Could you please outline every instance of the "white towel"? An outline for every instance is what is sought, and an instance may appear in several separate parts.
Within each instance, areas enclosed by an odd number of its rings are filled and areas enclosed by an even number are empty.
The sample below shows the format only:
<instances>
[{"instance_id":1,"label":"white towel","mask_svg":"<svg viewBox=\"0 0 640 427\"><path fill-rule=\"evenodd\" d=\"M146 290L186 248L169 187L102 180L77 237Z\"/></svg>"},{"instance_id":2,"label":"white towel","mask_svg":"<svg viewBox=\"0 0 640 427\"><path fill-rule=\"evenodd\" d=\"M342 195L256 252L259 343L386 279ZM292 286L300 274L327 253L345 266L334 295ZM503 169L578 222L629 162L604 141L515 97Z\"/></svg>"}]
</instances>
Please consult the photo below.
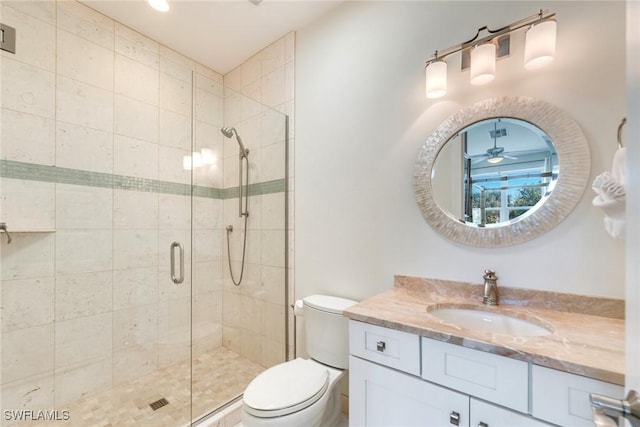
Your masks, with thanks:
<instances>
[{"instance_id":1,"label":"white towel","mask_svg":"<svg viewBox=\"0 0 640 427\"><path fill-rule=\"evenodd\" d=\"M592 189L596 192L597 196L593 199L592 204L602 210L604 214L604 221L605 229L613 238L622 239L625 237L626 223L625 211L626 199L626 194L624 186L610 172L604 172L596 177L592 185ZM620 168L620 161L625 164L624 157L625 153L618 155L619 149L614 160L614 169L616 169L616 174L624 180L624 170Z\"/></svg>"},{"instance_id":2,"label":"white towel","mask_svg":"<svg viewBox=\"0 0 640 427\"><path fill-rule=\"evenodd\" d=\"M609 172L604 172L596 177L592 185L592 189L596 192L603 202L613 201L615 200L620 201L625 199L626 193L623 185L621 185L617 179Z\"/></svg>"},{"instance_id":3,"label":"white towel","mask_svg":"<svg viewBox=\"0 0 640 427\"><path fill-rule=\"evenodd\" d=\"M626 180L626 160L627 156L626 151L626 147L622 147L617 150L614 156L611 173L613 177L620 185L624 187Z\"/></svg>"},{"instance_id":4,"label":"white towel","mask_svg":"<svg viewBox=\"0 0 640 427\"><path fill-rule=\"evenodd\" d=\"M613 200L605 202L597 195L593 200L593 205L602 209L604 213L604 220L605 230L613 237L619 239L623 239L625 236L626 223L625 208L626 202L623 200Z\"/></svg>"}]
</instances>

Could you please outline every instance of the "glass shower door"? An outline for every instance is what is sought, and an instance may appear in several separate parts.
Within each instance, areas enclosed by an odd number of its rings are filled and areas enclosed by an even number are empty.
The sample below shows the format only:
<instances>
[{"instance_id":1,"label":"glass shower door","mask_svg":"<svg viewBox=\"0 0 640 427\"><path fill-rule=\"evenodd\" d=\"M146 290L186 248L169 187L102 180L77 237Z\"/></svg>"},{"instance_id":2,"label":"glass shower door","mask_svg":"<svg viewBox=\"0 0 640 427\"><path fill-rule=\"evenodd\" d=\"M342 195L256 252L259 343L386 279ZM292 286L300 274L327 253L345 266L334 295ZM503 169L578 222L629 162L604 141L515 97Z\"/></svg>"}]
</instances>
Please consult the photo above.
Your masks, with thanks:
<instances>
[{"instance_id":1,"label":"glass shower door","mask_svg":"<svg viewBox=\"0 0 640 427\"><path fill-rule=\"evenodd\" d=\"M196 79L195 108L195 149L204 154L209 149L216 161L215 165L194 170L194 253L192 385L193 414L196 419L228 404L240 397L251 380L265 369L286 360L287 338L287 248L286 244L287 172L287 118L285 114L268 107L207 77L198 75ZM205 121L213 111L223 111L223 121L213 129ZM215 242L215 254L203 254L199 248L205 242ZM215 94L215 102L223 101L214 108L200 109Z\"/></svg>"},{"instance_id":2,"label":"glass shower door","mask_svg":"<svg viewBox=\"0 0 640 427\"><path fill-rule=\"evenodd\" d=\"M263 369L286 359L287 337L286 188L287 116L243 95L224 88L221 76L76 1L4 1L0 4L3 24L17 28L23 47L14 54L2 53L0 129L0 222L6 223L13 242L0 232L1 327L0 374L2 425L53 425L182 426L239 396L252 378ZM237 220L237 145L219 132L222 126L235 126L249 148L249 212L245 279L239 288L230 283L228 264L237 272L243 231ZM229 259L225 242L227 225L234 225Z\"/></svg>"},{"instance_id":3,"label":"glass shower door","mask_svg":"<svg viewBox=\"0 0 640 427\"><path fill-rule=\"evenodd\" d=\"M12 237L10 245L4 233L0 234L1 296L1 425L48 425L181 426L191 422L192 204L192 170L184 160L193 154L193 62L77 2L1 2L3 24L15 27L23 43L15 55L2 52L2 85L0 167L0 222L5 222Z\"/></svg>"}]
</instances>

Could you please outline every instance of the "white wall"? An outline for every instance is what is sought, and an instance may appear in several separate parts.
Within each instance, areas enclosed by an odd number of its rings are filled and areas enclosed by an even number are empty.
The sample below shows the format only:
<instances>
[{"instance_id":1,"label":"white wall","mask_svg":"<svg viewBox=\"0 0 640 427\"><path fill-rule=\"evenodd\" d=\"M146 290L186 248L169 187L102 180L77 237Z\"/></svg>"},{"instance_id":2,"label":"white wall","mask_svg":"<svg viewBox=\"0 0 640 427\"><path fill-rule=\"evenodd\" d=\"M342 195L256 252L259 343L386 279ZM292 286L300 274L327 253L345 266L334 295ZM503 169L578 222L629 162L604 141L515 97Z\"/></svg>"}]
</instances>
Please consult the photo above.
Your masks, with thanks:
<instances>
[{"instance_id":1,"label":"white wall","mask_svg":"<svg viewBox=\"0 0 640 427\"><path fill-rule=\"evenodd\" d=\"M590 181L609 167L616 147L616 129L625 112L625 11L624 2L393 2L349 2L297 34L296 71L296 296L322 292L360 299L390 288L395 274L480 282L483 269L490 267L497 271L501 285L614 297L624 296L624 242L611 239L603 229L601 213L590 205L595 194L588 187L575 211L551 232L527 243L508 248L486 249L467 247L440 236L423 219L412 193L413 164L425 139L448 115L477 101L496 96L529 96L544 100L566 111L580 124L590 145L592 160ZM498 62L495 82L478 88L468 84L468 72L460 72L449 63L449 95L437 101L424 98L424 63L436 49L442 49L471 38L479 27L497 28L530 15L545 7L557 13L558 25L557 59L550 67L537 71L525 71L522 66L523 33L515 34L510 58Z\"/></svg>"}]
</instances>

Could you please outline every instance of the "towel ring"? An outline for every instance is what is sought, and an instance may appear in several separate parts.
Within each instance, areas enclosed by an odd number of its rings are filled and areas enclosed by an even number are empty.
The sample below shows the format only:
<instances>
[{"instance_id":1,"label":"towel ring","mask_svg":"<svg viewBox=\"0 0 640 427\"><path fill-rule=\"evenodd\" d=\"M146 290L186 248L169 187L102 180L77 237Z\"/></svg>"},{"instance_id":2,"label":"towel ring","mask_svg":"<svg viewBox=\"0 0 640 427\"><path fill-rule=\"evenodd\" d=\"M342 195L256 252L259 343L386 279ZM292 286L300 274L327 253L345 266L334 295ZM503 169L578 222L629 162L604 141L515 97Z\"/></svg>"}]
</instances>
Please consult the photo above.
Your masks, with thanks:
<instances>
[{"instance_id":1,"label":"towel ring","mask_svg":"<svg viewBox=\"0 0 640 427\"><path fill-rule=\"evenodd\" d=\"M625 118L627 117L623 118L619 126L618 125L617 136L617 140L618 148L622 148L623 147L622 136L622 132L623 128L626 123L627 119Z\"/></svg>"}]
</instances>

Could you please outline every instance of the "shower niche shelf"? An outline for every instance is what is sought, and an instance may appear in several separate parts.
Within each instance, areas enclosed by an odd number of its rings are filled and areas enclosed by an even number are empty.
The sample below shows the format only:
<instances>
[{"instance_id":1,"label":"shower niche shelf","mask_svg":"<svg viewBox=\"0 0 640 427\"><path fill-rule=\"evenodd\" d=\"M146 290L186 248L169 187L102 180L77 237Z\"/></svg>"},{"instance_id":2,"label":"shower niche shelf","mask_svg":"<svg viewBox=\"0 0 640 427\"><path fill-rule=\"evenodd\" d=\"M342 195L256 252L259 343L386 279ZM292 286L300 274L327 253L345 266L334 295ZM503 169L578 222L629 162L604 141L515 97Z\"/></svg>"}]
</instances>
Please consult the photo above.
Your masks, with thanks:
<instances>
[{"instance_id":1,"label":"shower niche shelf","mask_svg":"<svg viewBox=\"0 0 640 427\"><path fill-rule=\"evenodd\" d=\"M11 234L36 233L54 233L56 230L52 228L42 228L28 227L12 229L9 229L6 223L2 222L4 223L0 223L0 234L6 234L6 243L11 244L13 239L11 236Z\"/></svg>"},{"instance_id":2,"label":"shower niche shelf","mask_svg":"<svg viewBox=\"0 0 640 427\"><path fill-rule=\"evenodd\" d=\"M52 233L56 232L56 229L49 229L41 228L43 229L37 228L17 228L15 229L10 229L9 232L12 233Z\"/></svg>"}]
</instances>

